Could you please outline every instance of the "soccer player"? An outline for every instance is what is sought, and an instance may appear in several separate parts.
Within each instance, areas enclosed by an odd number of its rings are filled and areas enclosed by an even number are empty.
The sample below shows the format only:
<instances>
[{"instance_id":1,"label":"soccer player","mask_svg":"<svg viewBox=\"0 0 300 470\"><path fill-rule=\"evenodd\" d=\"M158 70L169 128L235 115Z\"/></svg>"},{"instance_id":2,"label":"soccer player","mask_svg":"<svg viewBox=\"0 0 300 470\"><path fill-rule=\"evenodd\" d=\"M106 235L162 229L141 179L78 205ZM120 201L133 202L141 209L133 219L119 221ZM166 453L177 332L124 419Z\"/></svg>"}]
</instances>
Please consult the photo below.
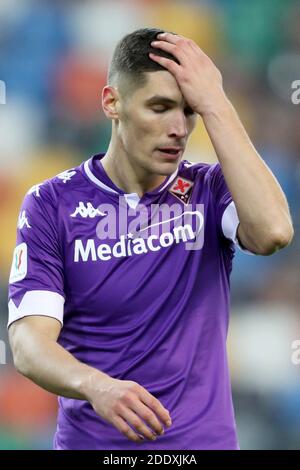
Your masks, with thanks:
<instances>
[{"instance_id":1,"label":"soccer player","mask_svg":"<svg viewBox=\"0 0 300 470\"><path fill-rule=\"evenodd\" d=\"M54 443L56 449L238 449L226 352L226 339L229 317L229 282L235 246L257 255L269 255L289 244L294 234L287 201L276 179L254 148L223 88L221 73L210 59L192 40L156 29L140 29L124 37L117 46L110 65L107 86L103 88L102 101L104 113L112 122L112 135L108 150L32 188L24 198L18 224L17 240L10 277L9 302L9 335L16 368L35 383L59 396L58 420ZM187 142L198 116L202 118L219 160L216 164L192 163L182 159Z\"/></svg>"}]
</instances>

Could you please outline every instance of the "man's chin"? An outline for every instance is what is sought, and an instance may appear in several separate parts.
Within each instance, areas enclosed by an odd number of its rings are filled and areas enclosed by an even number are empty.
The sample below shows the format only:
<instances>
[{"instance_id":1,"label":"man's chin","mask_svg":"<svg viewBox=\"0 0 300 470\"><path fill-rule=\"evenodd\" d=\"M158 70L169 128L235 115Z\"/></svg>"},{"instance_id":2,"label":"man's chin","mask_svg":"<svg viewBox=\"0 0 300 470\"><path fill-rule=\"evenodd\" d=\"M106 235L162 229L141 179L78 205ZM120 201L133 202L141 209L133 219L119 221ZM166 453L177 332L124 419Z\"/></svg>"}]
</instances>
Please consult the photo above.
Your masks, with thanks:
<instances>
[{"instance_id":1,"label":"man's chin","mask_svg":"<svg viewBox=\"0 0 300 470\"><path fill-rule=\"evenodd\" d=\"M153 163L152 167L155 173L166 176L170 175L175 172L179 165L182 158L182 153L176 158L157 158L153 159Z\"/></svg>"},{"instance_id":2,"label":"man's chin","mask_svg":"<svg viewBox=\"0 0 300 470\"><path fill-rule=\"evenodd\" d=\"M174 173L177 169L179 165L180 161L176 162L170 163L160 163L152 166L152 172L158 175L165 176L169 176Z\"/></svg>"}]
</instances>

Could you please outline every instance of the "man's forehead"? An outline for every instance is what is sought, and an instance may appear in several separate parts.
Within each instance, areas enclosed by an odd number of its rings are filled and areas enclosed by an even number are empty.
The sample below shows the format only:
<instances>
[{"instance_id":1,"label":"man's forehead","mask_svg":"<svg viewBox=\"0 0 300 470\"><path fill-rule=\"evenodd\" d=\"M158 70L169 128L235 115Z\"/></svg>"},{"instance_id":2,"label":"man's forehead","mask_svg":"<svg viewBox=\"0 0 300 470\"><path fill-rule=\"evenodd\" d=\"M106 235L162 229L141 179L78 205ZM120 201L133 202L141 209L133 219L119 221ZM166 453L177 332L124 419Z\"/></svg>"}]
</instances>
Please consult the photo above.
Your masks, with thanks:
<instances>
[{"instance_id":1,"label":"man's forehead","mask_svg":"<svg viewBox=\"0 0 300 470\"><path fill-rule=\"evenodd\" d=\"M156 72L150 72L146 73L147 80L143 87L140 90L140 94L144 101L150 104L163 101L167 101L175 103L179 103L183 101L183 96L179 87L175 79L169 72L165 71L158 71Z\"/></svg>"}]
</instances>

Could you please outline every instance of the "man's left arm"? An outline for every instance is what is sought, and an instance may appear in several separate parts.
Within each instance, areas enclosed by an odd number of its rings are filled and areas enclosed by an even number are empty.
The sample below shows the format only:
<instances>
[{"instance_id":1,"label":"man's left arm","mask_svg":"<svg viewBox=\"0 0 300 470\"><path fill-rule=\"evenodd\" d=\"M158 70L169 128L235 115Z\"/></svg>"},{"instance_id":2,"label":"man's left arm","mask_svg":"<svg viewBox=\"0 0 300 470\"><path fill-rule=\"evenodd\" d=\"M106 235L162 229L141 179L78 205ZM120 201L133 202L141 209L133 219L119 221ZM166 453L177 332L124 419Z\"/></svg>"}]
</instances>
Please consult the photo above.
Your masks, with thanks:
<instances>
[{"instance_id":1,"label":"man's left arm","mask_svg":"<svg viewBox=\"0 0 300 470\"><path fill-rule=\"evenodd\" d=\"M249 250L257 254L268 255L289 244L293 236L293 229L287 201L279 184L271 171L256 151L249 138L234 108L225 96L222 100L216 102L213 110L203 115L203 121L212 142L222 169L222 171L236 207L240 223L238 227L237 235L241 244Z\"/></svg>"},{"instance_id":2,"label":"man's left arm","mask_svg":"<svg viewBox=\"0 0 300 470\"><path fill-rule=\"evenodd\" d=\"M159 63L172 73L176 80L186 101L193 110L201 116L217 155L222 171L236 207L239 219L239 223L237 235L242 245L249 250L257 254L268 255L288 245L293 237L293 227L288 205L286 198L276 178L255 149L240 120L233 106L223 90L221 73L207 55L191 40L169 33L164 33L158 37L159 41L151 44L168 52L179 60L179 64L169 59L150 54L151 58Z\"/></svg>"}]
</instances>

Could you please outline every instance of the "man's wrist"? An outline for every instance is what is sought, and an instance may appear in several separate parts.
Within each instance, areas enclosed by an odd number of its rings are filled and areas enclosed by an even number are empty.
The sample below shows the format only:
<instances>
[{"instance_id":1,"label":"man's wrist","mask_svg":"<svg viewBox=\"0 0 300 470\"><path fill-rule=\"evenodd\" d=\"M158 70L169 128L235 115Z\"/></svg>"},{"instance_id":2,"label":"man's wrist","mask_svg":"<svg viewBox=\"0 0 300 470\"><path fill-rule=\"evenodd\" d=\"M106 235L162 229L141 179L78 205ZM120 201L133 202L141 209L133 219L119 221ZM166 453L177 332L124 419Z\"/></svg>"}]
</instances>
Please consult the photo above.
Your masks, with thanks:
<instances>
[{"instance_id":1,"label":"man's wrist","mask_svg":"<svg viewBox=\"0 0 300 470\"><path fill-rule=\"evenodd\" d=\"M233 107L230 101L224 92L223 93L219 93L215 98L211 100L211 104L207 105L206 106L202 111L201 113L200 113L203 120L203 121L208 120L211 118L217 118L231 113L233 109Z\"/></svg>"},{"instance_id":2,"label":"man's wrist","mask_svg":"<svg viewBox=\"0 0 300 470\"><path fill-rule=\"evenodd\" d=\"M85 374L82 377L78 386L78 389L83 398L88 401L91 402L95 393L101 392L101 384L105 381L112 380L112 377L96 369L89 367L90 370L87 370Z\"/></svg>"}]
</instances>

